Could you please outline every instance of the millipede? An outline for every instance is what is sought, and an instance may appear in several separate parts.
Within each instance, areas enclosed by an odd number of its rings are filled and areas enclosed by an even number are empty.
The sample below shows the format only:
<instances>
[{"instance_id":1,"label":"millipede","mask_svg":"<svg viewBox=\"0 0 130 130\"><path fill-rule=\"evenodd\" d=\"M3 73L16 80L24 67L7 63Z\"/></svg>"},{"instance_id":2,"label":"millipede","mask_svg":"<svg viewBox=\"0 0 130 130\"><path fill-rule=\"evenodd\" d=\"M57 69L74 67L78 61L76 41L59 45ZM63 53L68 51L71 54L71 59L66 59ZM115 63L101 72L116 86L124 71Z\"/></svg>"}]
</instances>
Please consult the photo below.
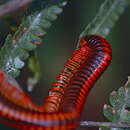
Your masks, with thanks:
<instances>
[{"instance_id":1,"label":"millipede","mask_svg":"<svg viewBox=\"0 0 130 130\"><path fill-rule=\"evenodd\" d=\"M1 115L0 121L5 124L16 128L22 130L74 130L79 125L81 112L82 112L85 100L91 89L94 84L111 62L112 58L112 51L108 42L102 37L98 35L87 35L81 39L79 46L73 53L64 65L64 69L60 71L60 74L56 78L56 80L52 83L51 88L48 95L45 100L43 105L37 106L39 105L34 104L30 97L23 91L15 80L9 76L1 69L0 74L0 117Z\"/></svg>"}]
</instances>

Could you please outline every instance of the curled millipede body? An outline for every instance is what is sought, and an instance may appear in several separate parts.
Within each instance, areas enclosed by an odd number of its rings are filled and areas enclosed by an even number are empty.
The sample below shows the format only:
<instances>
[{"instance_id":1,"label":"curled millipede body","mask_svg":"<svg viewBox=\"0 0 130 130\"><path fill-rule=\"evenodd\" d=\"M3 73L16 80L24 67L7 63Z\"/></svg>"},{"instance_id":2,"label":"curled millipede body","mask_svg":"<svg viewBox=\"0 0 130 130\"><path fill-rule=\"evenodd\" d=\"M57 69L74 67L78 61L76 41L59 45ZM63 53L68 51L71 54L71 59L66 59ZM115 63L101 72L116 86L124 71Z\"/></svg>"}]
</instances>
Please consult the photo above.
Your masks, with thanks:
<instances>
[{"instance_id":1,"label":"curled millipede body","mask_svg":"<svg viewBox=\"0 0 130 130\"><path fill-rule=\"evenodd\" d=\"M79 123L81 112L87 95L94 84L110 63L112 58L111 57L111 52L110 46L106 40L100 36L96 35L88 35L80 40L80 44L78 49L73 53L64 66L64 68L57 77L53 83L51 88L49 92L49 96L46 97L44 104L40 106L32 105L33 103L27 95L24 95L24 92L21 92L22 96L18 99L13 96L8 97L7 95L2 94L2 91L6 91L7 87L14 88L19 94L21 90L13 86L17 85L4 78L7 77L2 70L0 73L0 109L1 121L6 124L10 125L19 129L28 130L71 130L76 128ZM23 102L19 104L20 99L21 101L25 99L29 102L27 104ZM12 95L13 95L14 91L12 91Z\"/></svg>"}]
</instances>

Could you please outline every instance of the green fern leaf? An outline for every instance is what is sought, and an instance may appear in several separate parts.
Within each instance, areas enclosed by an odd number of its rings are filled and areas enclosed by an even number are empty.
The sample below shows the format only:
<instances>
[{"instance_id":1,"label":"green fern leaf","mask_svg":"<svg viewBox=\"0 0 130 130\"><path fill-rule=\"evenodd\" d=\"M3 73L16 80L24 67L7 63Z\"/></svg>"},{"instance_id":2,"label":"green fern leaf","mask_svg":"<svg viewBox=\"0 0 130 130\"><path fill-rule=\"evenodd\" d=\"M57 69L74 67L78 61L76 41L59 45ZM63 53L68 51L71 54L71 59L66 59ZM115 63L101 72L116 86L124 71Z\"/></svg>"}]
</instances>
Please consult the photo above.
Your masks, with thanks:
<instances>
[{"instance_id":1,"label":"green fern leaf","mask_svg":"<svg viewBox=\"0 0 130 130\"><path fill-rule=\"evenodd\" d=\"M14 35L14 36L9 35L6 40L5 43L0 52L0 68L1 68L8 74L14 77L18 76L19 72L20 72L19 69L21 69L24 65L23 59L24 60L29 56L28 51L34 50L36 48L36 44L38 44L42 43L42 36L44 36L46 32L46 28L47 30L51 25L51 21L55 20L58 17L56 16L62 12L62 8L65 4L65 2L63 2L63 0L54 1L50 0L50 1L42 1L40 4L44 6L46 7L44 9L40 7L40 11L35 11L33 12L29 15L24 18L23 21L18 30ZM47 5L45 6L45 2L46 2Z\"/></svg>"},{"instance_id":2,"label":"green fern leaf","mask_svg":"<svg viewBox=\"0 0 130 130\"><path fill-rule=\"evenodd\" d=\"M124 12L124 10L128 4L129 1L127 0L105 0L105 1L101 6L99 11L96 16L93 20L84 30L80 35L80 39L81 38L86 35L89 34L98 34L105 37L107 36L117 20L118 20L120 15Z\"/></svg>"},{"instance_id":3,"label":"green fern leaf","mask_svg":"<svg viewBox=\"0 0 130 130\"><path fill-rule=\"evenodd\" d=\"M113 91L110 95L110 103L112 106L113 107L106 105L104 105L104 111L103 111L106 118L111 121L113 122L117 122L130 123L130 111L128 109L130 106L130 77L128 77L128 81L127 82L123 87L119 88L117 92L115 91ZM112 128L109 130L127 130L127 128Z\"/></svg>"}]
</instances>

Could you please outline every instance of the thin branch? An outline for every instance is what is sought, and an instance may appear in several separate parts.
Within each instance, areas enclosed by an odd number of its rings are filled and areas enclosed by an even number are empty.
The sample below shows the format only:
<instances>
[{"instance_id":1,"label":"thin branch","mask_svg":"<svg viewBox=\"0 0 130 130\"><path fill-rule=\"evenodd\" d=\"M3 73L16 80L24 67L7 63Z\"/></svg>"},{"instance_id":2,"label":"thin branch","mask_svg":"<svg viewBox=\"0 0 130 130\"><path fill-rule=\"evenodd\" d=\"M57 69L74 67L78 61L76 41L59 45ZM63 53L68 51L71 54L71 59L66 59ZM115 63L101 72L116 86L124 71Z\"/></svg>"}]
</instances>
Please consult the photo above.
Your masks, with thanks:
<instances>
[{"instance_id":1,"label":"thin branch","mask_svg":"<svg viewBox=\"0 0 130 130\"><path fill-rule=\"evenodd\" d=\"M0 17L1 17L11 12L12 12L17 9L21 7L26 5L27 4L28 4L33 1L35 0L12 0L2 5L0 5Z\"/></svg>"},{"instance_id":2,"label":"thin branch","mask_svg":"<svg viewBox=\"0 0 130 130\"><path fill-rule=\"evenodd\" d=\"M102 127L115 128L130 128L130 124L126 123L122 123L120 122L116 123L112 122L101 122L87 121L81 121L80 124L81 126L94 127Z\"/></svg>"}]
</instances>

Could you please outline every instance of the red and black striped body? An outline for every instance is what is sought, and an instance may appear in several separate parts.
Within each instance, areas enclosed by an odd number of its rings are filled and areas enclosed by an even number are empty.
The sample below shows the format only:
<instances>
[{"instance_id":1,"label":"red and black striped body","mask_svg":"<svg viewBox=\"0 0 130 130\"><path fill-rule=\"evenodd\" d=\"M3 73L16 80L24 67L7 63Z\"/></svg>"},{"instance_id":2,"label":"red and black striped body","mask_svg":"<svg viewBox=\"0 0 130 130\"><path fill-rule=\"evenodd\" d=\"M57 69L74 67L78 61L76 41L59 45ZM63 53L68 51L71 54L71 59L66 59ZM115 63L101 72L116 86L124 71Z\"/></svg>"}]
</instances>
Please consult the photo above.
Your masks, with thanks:
<instances>
[{"instance_id":1,"label":"red and black striped body","mask_svg":"<svg viewBox=\"0 0 130 130\"><path fill-rule=\"evenodd\" d=\"M17 101L17 95L20 91L16 84L14 84L7 79L5 74L1 70L0 75L0 87L3 89L0 89L0 109L1 121L6 124L10 125L19 129L28 130L71 130L76 128L79 123L80 117L83 107L86 98L90 90L96 81L104 71L110 63L112 58L111 57L111 52L110 46L106 40L100 36L96 35L88 35L81 39L79 48L73 53L64 66L64 68L53 83L48 96L47 97L44 104L40 106L33 105L33 103L27 95L23 92L21 92L22 96ZM13 88L9 90L15 89L15 95L13 95L13 91L11 91L13 96L8 97L5 90L9 88L7 87ZM27 104L23 102L25 100L29 102ZM23 103L18 103L21 101Z\"/></svg>"}]
</instances>

